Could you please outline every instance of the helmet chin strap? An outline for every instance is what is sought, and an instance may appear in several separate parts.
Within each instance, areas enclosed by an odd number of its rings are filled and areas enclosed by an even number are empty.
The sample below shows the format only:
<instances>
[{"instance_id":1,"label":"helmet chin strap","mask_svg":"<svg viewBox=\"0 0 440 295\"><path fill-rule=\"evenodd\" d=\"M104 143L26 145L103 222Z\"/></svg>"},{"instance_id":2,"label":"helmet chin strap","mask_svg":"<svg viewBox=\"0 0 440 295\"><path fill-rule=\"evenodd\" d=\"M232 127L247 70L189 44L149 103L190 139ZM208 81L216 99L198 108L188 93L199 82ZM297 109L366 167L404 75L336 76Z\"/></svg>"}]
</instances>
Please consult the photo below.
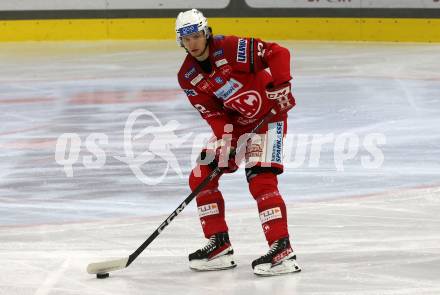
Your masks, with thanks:
<instances>
[{"instance_id":1,"label":"helmet chin strap","mask_svg":"<svg viewBox=\"0 0 440 295\"><path fill-rule=\"evenodd\" d=\"M202 52L198 57L202 56L204 53L205 55L205 53L207 49L209 44L208 39L206 39L206 43L203 51Z\"/></svg>"}]
</instances>

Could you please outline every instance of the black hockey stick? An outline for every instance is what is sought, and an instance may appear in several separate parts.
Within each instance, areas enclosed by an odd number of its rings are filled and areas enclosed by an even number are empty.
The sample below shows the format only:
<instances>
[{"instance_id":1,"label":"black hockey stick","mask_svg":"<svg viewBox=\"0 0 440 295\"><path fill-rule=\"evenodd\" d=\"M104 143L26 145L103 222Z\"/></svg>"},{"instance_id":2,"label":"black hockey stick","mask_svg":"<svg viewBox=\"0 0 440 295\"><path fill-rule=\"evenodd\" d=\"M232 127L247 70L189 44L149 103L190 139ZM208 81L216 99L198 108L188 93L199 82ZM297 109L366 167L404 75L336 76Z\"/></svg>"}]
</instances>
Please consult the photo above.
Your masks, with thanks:
<instances>
[{"instance_id":1,"label":"black hockey stick","mask_svg":"<svg viewBox=\"0 0 440 295\"><path fill-rule=\"evenodd\" d=\"M127 257L108 261L93 263L89 264L86 271L91 274L106 274L111 271L123 269L129 266L148 246L171 222L177 215L181 213L184 209L196 196L211 180L222 173L222 167L218 167L213 170L175 210L168 217L134 252ZM269 121L277 112L272 108L249 133L256 133L262 125ZM243 142L237 147L236 154L240 155L241 150L246 146L247 142Z\"/></svg>"}]
</instances>

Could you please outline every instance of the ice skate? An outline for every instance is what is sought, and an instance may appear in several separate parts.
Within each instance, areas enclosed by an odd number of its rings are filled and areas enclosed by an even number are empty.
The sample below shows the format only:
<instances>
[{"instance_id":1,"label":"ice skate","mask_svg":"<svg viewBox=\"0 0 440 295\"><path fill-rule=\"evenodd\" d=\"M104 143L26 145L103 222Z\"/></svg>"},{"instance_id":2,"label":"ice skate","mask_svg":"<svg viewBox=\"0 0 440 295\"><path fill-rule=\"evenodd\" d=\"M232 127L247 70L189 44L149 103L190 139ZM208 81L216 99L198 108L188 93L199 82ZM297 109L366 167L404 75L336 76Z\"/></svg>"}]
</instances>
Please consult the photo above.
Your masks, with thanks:
<instances>
[{"instance_id":1,"label":"ice skate","mask_svg":"<svg viewBox=\"0 0 440 295\"><path fill-rule=\"evenodd\" d=\"M189 255L189 262L191 270L202 271L219 270L228 269L236 267L235 262L233 258L233 250L230 243L228 233L219 233L211 236L206 246Z\"/></svg>"},{"instance_id":2,"label":"ice skate","mask_svg":"<svg viewBox=\"0 0 440 295\"><path fill-rule=\"evenodd\" d=\"M270 248L267 254L264 255L257 259L252 262L252 267L255 274L263 276L267 276L278 275L297 272L301 271L301 269L298 265L296 261L296 256L291 248L289 238L287 237L278 240L273 243Z\"/></svg>"}]
</instances>

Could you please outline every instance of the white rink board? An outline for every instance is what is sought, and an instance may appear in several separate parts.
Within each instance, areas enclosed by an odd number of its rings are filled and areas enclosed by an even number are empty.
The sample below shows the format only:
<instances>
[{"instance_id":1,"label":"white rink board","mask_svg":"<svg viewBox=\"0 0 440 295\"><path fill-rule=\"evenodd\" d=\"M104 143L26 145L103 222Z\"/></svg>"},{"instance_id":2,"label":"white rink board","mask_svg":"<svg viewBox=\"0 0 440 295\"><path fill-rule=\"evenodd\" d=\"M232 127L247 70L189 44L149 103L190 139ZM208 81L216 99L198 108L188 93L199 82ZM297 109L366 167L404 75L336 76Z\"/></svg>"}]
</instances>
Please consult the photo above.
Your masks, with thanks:
<instances>
[{"instance_id":1,"label":"white rink board","mask_svg":"<svg viewBox=\"0 0 440 295\"><path fill-rule=\"evenodd\" d=\"M277 0L273 1L259 0L245 0L248 5L255 8L267 8L271 7L278 8L435 8L440 8L440 2L433 0L358 0L342 0L338 1L328 0L317 0L313 1L307 0Z\"/></svg>"},{"instance_id":2,"label":"white rink board","mask_svg":"<svg viewBox=\"0 0 440 295\"><path fill-rule=\"evenodd\" d=\"M227 7L231 0L206 1L208 0L190 0L186 1L174 0L152 0L148 1L140 0L74 0L70 1L58 0L46 0L42 1L26 0L17 1L13 0L4 0L0 2L0 10L7 10L11 11L16 10L66 10L95 9L175 9L204 8L219 9ZM440 9L440 1L432 0L389 0L385 1L379 0L349 0L333 1L329 0L325 1L293 0L277 0L273 1L259 0L245 0L246 4L254 8L354 8L421 8Z\"/></svg>"},{"instance_id":3,"label":"white rink board","mask_svg":"<svg viewBox=\"0 0 440 295\"><path fill-rule=\"evenodd\" d=\"M271 7L280 8L359 8L361 0L345 1L342 2L338 1L327 1L311 2L307 0L276 0L272 1L260 0L244 0L248 5L255 8L267 8Z\"/></svg>"},{"instance_id":4,"label":"white rink board","mask_svg":"<svg viewBox=\"0 0 440 295\"><path fill-rule=\"evenodd\" d=\"M440 9L440 2L435 0L385 0L387 1L379 0L362 0L361 3L362 8L421 8Z\"/></svg>"},{"instance_id":5,"label":"white rink board","mask_svg":"<svg viewBox=\"0 0 440 295\"><path fill-rule=\"evenodd\" d=\"M28 0L14 1L16 0L2 0L0 3L0 11L29 10L71 10L118 9L170 9L177 8L188 9L196 7L199 8L224 8L229 4L230 0L219 0L215 1L199 0L189 0L185 1L173 0L104 0L74 0L70 1L60 0L46 0L42 1Z\"/></svg>"},{"instance_id":6,"label":"white rink board","mask_svg":"<svg viewBox=\"0 0 440 295\"><path fill-rule=\"evenodd\" d=\"M165 0L167 1L159 0L150 1L140 0L108 0L109 5L108 8L111 9L174 9L172 8L180 9L178 8L185 9L197 8L204 9L202 8L219 9L224 8L229 5L230 0L218 0L214 1L202 0L191 0L187 1L175 0Z\"/></svg>"}]
</instances>

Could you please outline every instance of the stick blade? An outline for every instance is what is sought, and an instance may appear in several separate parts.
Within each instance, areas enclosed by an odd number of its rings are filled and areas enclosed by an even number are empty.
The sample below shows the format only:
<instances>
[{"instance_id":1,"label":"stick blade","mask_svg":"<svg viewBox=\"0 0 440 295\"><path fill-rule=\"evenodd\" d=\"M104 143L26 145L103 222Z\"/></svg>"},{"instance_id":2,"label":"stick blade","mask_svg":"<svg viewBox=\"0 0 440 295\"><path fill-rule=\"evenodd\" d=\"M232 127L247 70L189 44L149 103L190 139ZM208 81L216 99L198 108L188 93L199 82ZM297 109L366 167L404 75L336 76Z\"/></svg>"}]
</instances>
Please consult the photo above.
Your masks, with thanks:
<instances>
[{"instance_id":1,"label":"stick blade","mask_svg":"<svg viewBox=\"0 0 440 295\"><path fill-rule=\"evenodd\" d=\"M89 264L87 268L87 272L90 274L107 273L112 271L124 269L127 265L128 259L130 258L125 258L107 261L94 263Z\"/></svg>"}]
</instances>

